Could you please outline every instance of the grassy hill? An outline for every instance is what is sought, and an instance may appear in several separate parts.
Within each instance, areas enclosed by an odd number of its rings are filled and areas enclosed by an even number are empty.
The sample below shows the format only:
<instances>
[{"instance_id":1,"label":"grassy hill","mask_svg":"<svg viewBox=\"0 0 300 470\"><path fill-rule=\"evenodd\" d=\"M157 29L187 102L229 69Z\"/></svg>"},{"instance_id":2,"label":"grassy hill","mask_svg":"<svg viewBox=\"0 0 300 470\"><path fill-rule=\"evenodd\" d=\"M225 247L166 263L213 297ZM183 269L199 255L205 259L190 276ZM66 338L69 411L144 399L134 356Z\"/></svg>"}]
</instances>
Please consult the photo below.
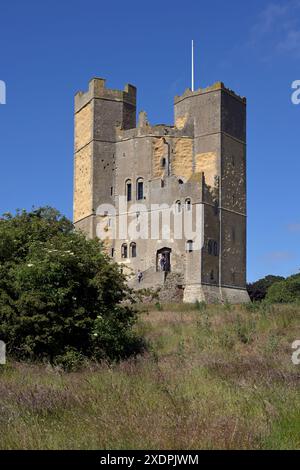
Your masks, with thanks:
<instances>
[{"instance_id":1,"label":"grassy hill","mask_svg":"<svg viewBox=\"0 0 300 470\"><path fill-rule=\"evenodd\" d=\"M148 313L141 313L137 329L145 335L149 343L149 351L144 356L111 366L107 364L88 364L79 372L66 373L46 365L33 365L13 363L0 367L0 422L1 428L0 449L185 449L289 449L300 448L300 367L292 364L292 343L300 337L300 306L290 305L253 307L199 306L174 305L150 308Z\"/></svg>"}]
</instances>

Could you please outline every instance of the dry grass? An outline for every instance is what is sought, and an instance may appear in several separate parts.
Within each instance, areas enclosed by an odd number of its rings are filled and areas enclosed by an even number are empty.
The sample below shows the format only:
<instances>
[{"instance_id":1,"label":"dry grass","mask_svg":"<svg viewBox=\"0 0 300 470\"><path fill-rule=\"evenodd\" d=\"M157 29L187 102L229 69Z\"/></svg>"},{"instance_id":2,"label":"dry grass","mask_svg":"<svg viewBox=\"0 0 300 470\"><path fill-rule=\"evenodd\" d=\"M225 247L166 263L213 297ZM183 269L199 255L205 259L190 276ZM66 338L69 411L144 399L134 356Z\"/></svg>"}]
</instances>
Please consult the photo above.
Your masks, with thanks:
<instances>
[{"instance_id":1,"label":"dry grass","mask_svg":"<svg viewBox=\"0 0 300 470\"><path fill-rule=\"evenodd\" d=\"M0 449L226 449L300 448L300 366L294 366L291 361L291 343L300 337L300 308L295 306L270 307L252 311L240 307L218 306L212 307L175 305L165 307L163 311L152 310L141 315L138 330L146 336L149 342L149 352L142 357L111 366L104 364L91 364L83 370L68 374L49 366L12 363L0 369Z\"/></svg>"}]
</instances>

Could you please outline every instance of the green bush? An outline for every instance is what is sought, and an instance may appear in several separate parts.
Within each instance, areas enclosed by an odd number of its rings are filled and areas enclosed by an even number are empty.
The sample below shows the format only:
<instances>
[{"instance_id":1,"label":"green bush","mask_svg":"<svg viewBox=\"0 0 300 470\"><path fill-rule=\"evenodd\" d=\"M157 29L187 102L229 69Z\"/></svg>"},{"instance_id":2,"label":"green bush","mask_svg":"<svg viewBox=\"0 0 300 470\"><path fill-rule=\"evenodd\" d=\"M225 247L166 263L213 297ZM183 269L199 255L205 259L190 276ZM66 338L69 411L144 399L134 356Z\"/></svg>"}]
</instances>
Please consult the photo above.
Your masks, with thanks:
<instances>
[{"instance_id":1,"label":"green bush","mask_svg":"<svg viewBox=\"0 0 300 470\"><path fill-rule=\"evenodd\" d=\"M118 305L111 311L111 315L98 315L94 323L93 336L94 347L97 357L103 358L107 357L114 360L127 357L144 348L144 340L136 334L133 329L136 321L136 316L132 311L131 307Z\"/></svg>"},{"instance_id":2,"label":"green bush","mask_svg":"<svg viewBox=\"0 0 300 470\"><path fill-rule=\"evenodd\" d=\"M272 303L288 303L300 301L300 275L293 275L285 280L278 282L274 284L268 289L267 296L267 300Z\"/></svg>"},{"instance_id":3,"label":"green bush","mask_svg":"<svg viewBox=\"0 0 300 470\"><path fill-rule=\"evenodd\" d=\"M55 358L64 356L70 350L84 356L93 357L98 354L102 357L117 359L132 352L137 343L133 341L132 329L137 316L130 303L126 308L121 306L122 301L130 298L124 277L117 264L111 262L103 251L99 240L88 240L81 234L73 230L72 223L52 208L41 208L31 212L21 211L14 217L9 214L0 219L0 338L6 342L8 354L20 359L47 359L55 363ZM99 315L103 320L99 322Z\"/></svg>"},{"instance_id":4,"label":"green bush","mask_svg":"<svg viewBox=\"0 0 300 470\"><path fill-rule=\"evenodd\" d=\"M247 284L247 290L251 300L256 302L261 301L266 298L267 292L268 290L273 284L282 280L284 280L284 278L280 276L269 275L255 282Z\"/></svg>"},{"instance_id":5,"label":"green bush","mask_svg":"<svg viewBox=\"0 0 300 470\"><path fill-rule=\"evenodd\" d=\"M58 365L62 367L66 372L70 372L79 370L84 364L86 359L84 355L74 349L66 349L64 353L55 357L55 365Z\"/></svg>"}]
</instances>

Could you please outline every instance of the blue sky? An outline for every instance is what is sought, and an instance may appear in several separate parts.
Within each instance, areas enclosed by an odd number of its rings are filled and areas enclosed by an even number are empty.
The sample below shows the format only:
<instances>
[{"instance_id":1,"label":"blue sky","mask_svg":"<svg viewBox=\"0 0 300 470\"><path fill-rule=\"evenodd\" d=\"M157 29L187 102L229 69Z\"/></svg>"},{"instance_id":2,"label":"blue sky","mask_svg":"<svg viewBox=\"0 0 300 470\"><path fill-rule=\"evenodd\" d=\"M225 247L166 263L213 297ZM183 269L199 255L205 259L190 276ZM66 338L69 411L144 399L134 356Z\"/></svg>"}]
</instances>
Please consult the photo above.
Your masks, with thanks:
<instances>
[{"instance_id":1,"label":"blue sky","mask_svg":"<svg viewBox=\"0 0 300 470\"><path fill-rule=\"evenodd\" d=\"M300 271L299 157L299 129L300 107L291 103L292 81L300 79L300 0L269 1L255 0L244 2L239 0L191 1L120 1L44 0L2 0L0 6L0 79L7 83L7 105L0 105L0 146L1 166L0 213L33 206L52 205L72 218L73 138L73 96L77 90L85 90L91 76L107 77L107 87L123 88L124 84L130 82L138 87L138 110L145 109L152 123L173 123L173 96L183 92L190 84L190 40L194 38L196 46L196 88L206 86L220 80L240 94L248 97L248 280L254 280L269 273L286 275Z\"/></svg>"}]
</instances>

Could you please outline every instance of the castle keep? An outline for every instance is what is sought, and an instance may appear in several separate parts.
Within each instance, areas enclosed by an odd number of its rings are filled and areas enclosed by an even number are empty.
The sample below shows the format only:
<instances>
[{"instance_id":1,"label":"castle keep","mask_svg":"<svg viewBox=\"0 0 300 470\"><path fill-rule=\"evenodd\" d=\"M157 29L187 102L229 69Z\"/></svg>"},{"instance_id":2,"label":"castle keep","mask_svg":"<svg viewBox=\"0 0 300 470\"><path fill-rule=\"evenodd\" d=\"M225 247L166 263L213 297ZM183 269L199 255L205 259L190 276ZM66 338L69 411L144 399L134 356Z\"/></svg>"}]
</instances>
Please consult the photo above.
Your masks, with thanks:
<instances>
[{"instance_id":1,"label":"castle keep","mask_svg":"<svg viewBox=\"0 0 300 470\"><path fill-rule=\"evenodd\" d=\"M75 226L92 238L100 235L107 251L133 277L128 281L134 288L157 287L168 290L171 285L181 291L185 302L203 301L241 303L249 300L246 288L246 99L240 97L219 82L209 88L192 91L188 89L183 95L174 97L174 125L150 125L144 112L140 113L136 124L136 87L127 84L123 91L107 89L103 79L95 78L90 81L88 92L80 92L75 96L74 219ZM188 235L177 236L174 222L196 213L201 214L201 226L196 225L193 217L194 236ZM130 230L112 236L113 229L125 219L129 222ZM157 237L152 236L150 216L160 223ZM162 222L167 207L172 207L170 221L167 228ZM147 237L139 237L141 227L149 233ZM136 279L139 272L143 274L141 282ZM201 245L197 246L195 236L201 239Z\"/></svg>"}]
</instances>

